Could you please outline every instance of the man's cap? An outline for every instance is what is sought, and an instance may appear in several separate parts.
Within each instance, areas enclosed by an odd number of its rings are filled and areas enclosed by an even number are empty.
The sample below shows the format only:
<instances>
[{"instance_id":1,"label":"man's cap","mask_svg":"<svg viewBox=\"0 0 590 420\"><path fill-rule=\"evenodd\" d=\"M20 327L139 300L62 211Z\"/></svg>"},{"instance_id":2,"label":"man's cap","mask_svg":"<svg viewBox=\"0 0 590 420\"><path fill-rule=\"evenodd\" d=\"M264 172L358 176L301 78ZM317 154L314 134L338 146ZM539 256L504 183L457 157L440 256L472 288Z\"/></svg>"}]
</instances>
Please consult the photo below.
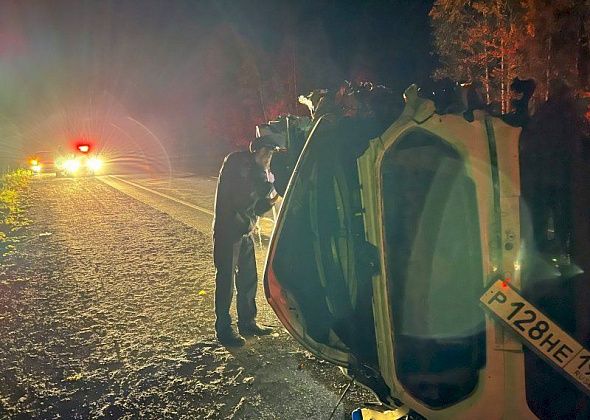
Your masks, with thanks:
<instances>
[{"instance_id":1,"label":"man's cap","mask_svg":"<svg viewBox=\"0 0 590 420\"><path fill-rule=\"evenodd\" d=\"M257 126L256 127L256 138L250 142L250 151L254 152L259 149L265 147L275 151L279 151L286 150L286 138L284 132L278 132L273 129L275 128L268 124L262 124Z\"/></svg>"},{"instance_id":2,"label":"man's cap","mask_svg":"<svg viewBox=\"0 0 590 420\"><path fill-rule=\"evenodd\" d=\"M260 149L265 147L270 149L274 151L280 151L285 149L279 145L279 141L280 142L279 136L273 135L268 135L270 136L265 136L257 138L251 141L249 147L251 152L254 152Z\"/></svg>"}]
</instances>

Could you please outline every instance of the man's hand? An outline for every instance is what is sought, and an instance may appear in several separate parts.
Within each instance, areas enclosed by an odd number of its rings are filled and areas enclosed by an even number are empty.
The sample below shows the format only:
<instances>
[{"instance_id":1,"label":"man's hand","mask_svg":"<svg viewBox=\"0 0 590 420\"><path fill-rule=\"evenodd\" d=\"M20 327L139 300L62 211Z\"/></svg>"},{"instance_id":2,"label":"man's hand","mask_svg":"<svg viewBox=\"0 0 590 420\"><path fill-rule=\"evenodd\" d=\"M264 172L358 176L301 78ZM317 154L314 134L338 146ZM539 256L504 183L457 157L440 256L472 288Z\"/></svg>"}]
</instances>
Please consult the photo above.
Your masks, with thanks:
<instances>
[{"instance_id":1,"label":"man's hand","mask_svg":"<svg viewBox=\"0 0 590 420\"><path fill-rule=\"evenodd\" d=\"M280 196L277 192L274 196L269 199L269 203L272 205L273 205L277 202L280 197Z\"/></svg>"},{"instance_id":2,"label":"man's hand","mask_svg":"<svg viewBox=\"0 0 590 420\"><path fill-rule=\"evenodd\" d=\"M274 205L280 197L274 186L273 187L268 197L269 199L269 203L272 205Z\"/></svg>"}]
</instances>

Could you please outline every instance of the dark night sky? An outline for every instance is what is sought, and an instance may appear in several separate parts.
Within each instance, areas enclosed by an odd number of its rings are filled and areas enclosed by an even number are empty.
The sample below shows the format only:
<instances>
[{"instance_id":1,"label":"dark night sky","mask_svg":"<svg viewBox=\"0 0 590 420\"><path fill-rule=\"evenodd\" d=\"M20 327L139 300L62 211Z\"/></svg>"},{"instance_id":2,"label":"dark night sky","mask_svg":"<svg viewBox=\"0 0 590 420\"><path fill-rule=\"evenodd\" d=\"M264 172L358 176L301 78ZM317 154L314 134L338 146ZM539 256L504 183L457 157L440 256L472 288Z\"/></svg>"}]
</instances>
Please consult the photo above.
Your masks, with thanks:
<instances>
[{"instance_id":1,"label":"dark night sky","mask_svg":"<svg viewBox=\"0 0 590 420\"><path fill-rule=\"evenodd\" d=\"M54 147L73 137L92 137L113 154L126 155L141 147L142 153L157 155L165 148L171 156L189 152L205 157L225 152L238 140L247 140L254 131L254 125L269 117L268 109L295 111L296 96L317 88L335 88L345 79L357 81L368 80L387 85L399 93L412 82L423 80L432 72L435 62L431 53L428 14L432 1L346 1L78 1L42 2L3 1L0 5L0 156L16 158L23 153Z\"/></svg>"},{"instance_id":2,"label":"dark night sky","mask_svg":"<svg viewBox=\"0 0 590 420\"><path fill-rule=\"evenodd\" d=\"M433 59L430 53L430 32L428 16L432 1L397 1L305 1L288 3L268 2L271 7L258 6L261 2L243 2L220 10L219 21L228 20L241 34L275 55L280 49L285 37L285 23L289 25L298 45L298 52L305 57L319 46L313 44L320 38L320 42L325 42L326 54L313 64L321 68L323 76L314 79L312 70L308 81L304 74L305 89L328 86L344 79L366 76L373 80L401 90L410 82L426 76L432 71Z\"/></svg>"}]
</instances>

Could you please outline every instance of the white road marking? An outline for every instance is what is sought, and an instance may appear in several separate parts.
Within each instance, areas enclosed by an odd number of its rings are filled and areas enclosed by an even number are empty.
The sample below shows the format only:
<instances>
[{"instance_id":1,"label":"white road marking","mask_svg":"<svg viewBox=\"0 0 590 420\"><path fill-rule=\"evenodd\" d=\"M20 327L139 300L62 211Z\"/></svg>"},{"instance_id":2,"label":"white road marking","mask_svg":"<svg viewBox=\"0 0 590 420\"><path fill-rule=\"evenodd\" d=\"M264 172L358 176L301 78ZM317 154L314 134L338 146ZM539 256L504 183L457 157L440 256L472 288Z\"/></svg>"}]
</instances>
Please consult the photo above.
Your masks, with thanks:
<instances>
[{"instance_id":1,"label":"white road marking","mask_svg":"<svg viewBox=\"0 0 590 420\"><path fill-rule=\"evenodd\" d=\"M207 214L211 216L215 216L214 215L213 211L174 197L160 192L136 183L128 180L123 179L118 176L112 176L107 176L118 181L123 182L132 186L149 192L180 204L202 212Z\"/></svg>"},{"instance_id":2,"label":"white road marking","mask_svg":"<svg viewBox=\"0 0 590 420\"><path fill-rule=\"evenodd\" d=\"M162 197L170 200L177 203L188 207L205 213L213 217L214 215L213 211L196 205L188 202L184 200L165 194L150 188L114 175L104 176L105 177L112 178L125 183L132 186ZM271 218L266 217L262 217L259 219L270 222L274 226L275 220Z\"/></svg>"}]
</instances>

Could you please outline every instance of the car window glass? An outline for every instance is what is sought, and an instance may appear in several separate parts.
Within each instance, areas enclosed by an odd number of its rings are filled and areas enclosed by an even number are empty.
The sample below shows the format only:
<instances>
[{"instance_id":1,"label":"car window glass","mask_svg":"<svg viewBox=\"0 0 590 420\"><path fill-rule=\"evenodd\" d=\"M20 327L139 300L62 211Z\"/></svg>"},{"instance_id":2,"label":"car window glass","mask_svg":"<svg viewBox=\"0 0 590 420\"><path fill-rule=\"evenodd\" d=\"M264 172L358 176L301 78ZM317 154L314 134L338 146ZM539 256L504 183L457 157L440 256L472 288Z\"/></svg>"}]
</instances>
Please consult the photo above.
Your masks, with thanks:
<instances>
[{"instance_id":1,"label":"car window glass","mask_svg":"<svg viewBox=\"0 0 590 420\"><path fill-rule=\"evenodd\" d=\"M371 272L366 271L367 264L362 263L364 242L358 175L354 169L357 155L347 145L347 135L351 137L351 130L336 128L318 133L305 152L290 190L283 216L284 223L277 234L276 250L272 263L273 270L281 285L292 294L301 310L301 323L309 336L316 341L355 354L357 358L376 364L376 350L372 304Z\"/></svg>"},{"instance_id":2,"label":"car window glass","mask_svg":"<svg viewBox=\"0 0 590 420\"><path fill-rule=\"evenodd\" d=\"M468 396L476 386L478 370L485 364L484 314L478 303L483 287L479 224L474 183L465 170L465 164L457 152L441 139L422 131L418 130L407 134L386 151L381 169L386 261L394 328L396 367L398 378L415 397L435 408L450 405Z\"/></svg>"}]
</instances>

